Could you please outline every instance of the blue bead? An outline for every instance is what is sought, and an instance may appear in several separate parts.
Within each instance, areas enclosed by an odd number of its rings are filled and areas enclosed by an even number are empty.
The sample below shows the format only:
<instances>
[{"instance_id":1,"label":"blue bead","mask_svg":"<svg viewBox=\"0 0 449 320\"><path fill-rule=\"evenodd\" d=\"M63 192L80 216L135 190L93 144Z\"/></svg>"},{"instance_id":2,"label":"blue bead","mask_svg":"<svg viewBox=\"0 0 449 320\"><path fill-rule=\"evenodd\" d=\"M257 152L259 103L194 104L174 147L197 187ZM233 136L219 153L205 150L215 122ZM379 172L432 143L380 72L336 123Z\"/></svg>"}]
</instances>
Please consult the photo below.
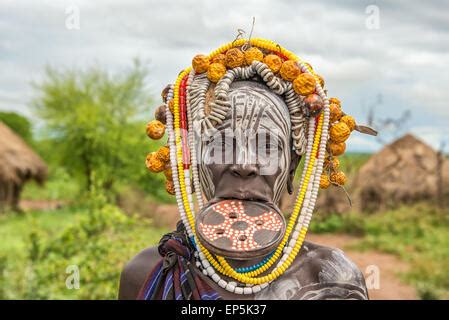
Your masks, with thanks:
<instances>
[{"instance_id":1,"label":"blue bead","mask_svg":"<svg viewBox=\"0 0 449 320\"><path fill-rule=\"evenodd\" d=\"M246 267L237 268L235 271L238 273L244 273L251 272L265 265L271 258L274 255L275 251L274 251L267 256L260 262L252 266Z\"/></svg>"}]
</instances>

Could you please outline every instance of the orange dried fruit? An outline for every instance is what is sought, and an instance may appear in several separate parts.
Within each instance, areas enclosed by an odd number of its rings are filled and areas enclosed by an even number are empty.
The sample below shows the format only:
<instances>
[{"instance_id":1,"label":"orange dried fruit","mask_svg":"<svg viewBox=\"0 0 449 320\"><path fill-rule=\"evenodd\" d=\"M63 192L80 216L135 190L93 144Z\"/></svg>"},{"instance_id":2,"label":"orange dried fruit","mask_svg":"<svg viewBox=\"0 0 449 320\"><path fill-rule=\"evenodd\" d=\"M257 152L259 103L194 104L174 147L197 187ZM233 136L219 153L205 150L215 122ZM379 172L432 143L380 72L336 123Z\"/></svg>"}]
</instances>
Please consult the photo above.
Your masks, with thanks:
<instances>
[{"instance_id":1,"label":"orange dried fruit","mask_svg":"<svg viewBox=\"0 0 449 320\"><path fill-rule=\"evenodd\" d=\"M327 158L324 162L324 168L326 169L337 170L339 168L340 164L340 162L338 158L337 157L333 157L331 158Z\"/></svg>"},{"instance_id":2,"label":"orange dried fruit","mask_svg":"<svg viewBox=\"0 0 449 320\"><path fill-rule=\"evenodd\" d=\"M262 52L262 51L255 47L252 47L250 48L244 52L245 61L247 65L252 65L250 64L254 61L263 61L264 56Z\"/></svg>"},{"instance_id":3,"label":"orange dried fruit","mask_svg":"<svg viewBox=\"0 0 449 320\"><path fill-rule=\"evenodd\" d=\"M174 99L170 99L172 100L169 100L168 105L168 107L171 113L174 114Z\"/></svg>"},{"instance_id":4,"label":"orange dried fruit","mask_svg":"<svg viewBox=\"0 0 449 320\"><path fill-rule=\"evenodd\" d=\"M330 186L330 182L329 178L326 174L322 174L320 178L320 188L322 189L326 189Z\"/></svg>"},{"instance_id":5,"label":"orange dried fruit","mask_svg":"<svg viewBox=\"0 0 449 320\"><path fill-rule=\"evenodd\" d=\"M341 171L335 171L337 172L332 172L330 176L330 180L331 182L341 186L345 185L346 181L346 175Z\"/></svg>"},{"instance_id":6,"label":"orange dried fruit","mask_svg":"<svg viewBox=\"0 0 449 320\"><path fill-rule=\"evenodd\" d=\"M163 171L165 168L165 163L161 161L156 157L156 153L155 152L151 152L153 153L148 154L146 158L146 166L148 169L150 171L154 173L158 173Z\"/></svg>"},{"instance_id":7,"label":"orange dried fruit","mask_svg":"<svg viewBox=\"0 0 449 320\"><path fill-rule=\"evenodd\" d=\"M243 65L245 60L245 57L243 53L240 49L236 48L230 48L226 53L226 66L229 68L234 68L239 67Z\"/></svg>"},{"instance_id":8,"label":"orange dried fruit","mask_svg":"<svg viewBox=\"0 0 449 320\"><path fill-rule=\"evenodd\" d=\"M332 104L332 103L336 104L341 107L341 103L339 99L334 97L333 97L329 99L329 103Z\"/></svg>"},{"instance_id":9,"label":"orange dried fruit","mask_svg":"<svg viewBox=\"0 0 449 320\"><path fill-rule=\"evenodd\" d=\"M207 76L210 81L215 83L219 81L226 73L226 67L223 65L219 63L213 63L209 65L209 68L207 72Z\"/></svg>"},{"instance_id":10,"label":"orange dried fruit","mask_svg":"<svg viewBox=\"0 0 449 320\"><path fill-rule=\"evenodd\" d=\"M226 56L227 55L219 53L221 54L218 54L214 57L212 59L212 63L219 63L225 65L226 65Z\"/></svg>"},{"instance_id":11,"label":"orange dried fruit","mask_svg":"<svg viewBox=\"0 0 449 320\"><path fill-rule=\"evenodd\" d=\"M163 172L167 180L173 181L172 171L171 167L168 166L164 171L165 172Z\"/></svg>"},{"instance_id":12,"label":"orange dried fruit","mask_svg":"<svg viewBox=\"0 0 449 320\"><path fill-rule=\"evenodd\" d=\"M168 146L164 146L160 148L159 149L156 153L156 157L161 161L167 163L170 159L170 151Z\"/></svg>"},{"instance_id":13,"label":"orange dried fruit","mask_svg":"<svg viewBox=\"0 0 449 320\"><path fill-rule=\"evenodd\" d=\"M282 59L278 56L274 54L270 54L266 56L265 57L263 61L271 70L273 73L277 73L280 70L283 63Z\"/></svg>"},{"instance_id":14,"label":"orange dried fruit","mask_svg":"<svg viewBox=\"0 0 449 320\"><path fill-rule=\"evenodd\" d=\"M157 120L152 120L147 124L146 131L147 135L152 139L157 140L163 137L163 136L165 132L165 126L161 121Z\"/></svg>"},{"instance_id":15,"label":"orange dried fruit","mask_svg":"<svg viewBox=\"0 0 449 320\"><path fill-rule=\"evenodd\" d=\"M329 153L333 156L338 156L342 155L345 151L346 150L346 146L345 142L339 143L337 143L330 141L327 146L327 149Z\"/></svg>"},{"instance_id":16,"label":"orange dried fruit","mask_svg":"<svg viewBox=\"0 0 449 320\"><path fill-rule=\"evenodd\" d=\"M332 103L331 103L329 107L330 109L330 123L333 123L339 120L342 116L342 112L341 108L338 104Z\"/></svg>"},{"instance_id":17,"label":"orange dried fruit","mask_svg":"<svg viewBox=\"0 0 449 320\"><path fill-rule=\"evenodd\" d=\"M175 193L175 191L174 182L170 180L166 180L165 186L166 188L167 193L171 194L169 195L174 195Z\"/></svg>"},{"instance_id":18,"label":"orange dried fruit","mask_svg":"<svg viewBox=\"0 0 449 320\"><path fill-rule=\"evenodd\" d=\"M295 92L303 96L306 96L311 94L315 92L316 81L315 78L312 74L306 73L301 73L293 82L293 88Z\"/></svg>"},{"instance_id":19,"label":"orange dried fruit","mask_svg":"<svg viewBox=\"0 0 449 320\"><path fill-rule=\"evenodd\" d=\"M283 62L283 63L280 70L280 74L283 79L289 81L293 81L298 77L301 72L296 62L292 60L290 60Z\"/></svg>"},{"instance_id":20,"label":"orange dried fruit","mask_svg":"<svg viewBox=\"0 0 449 320\"><path fill-rule=\"evenodd\" d=\"M340 122L345 123L352 132L355 129L356 125L355 119L352 116L346 115L340 118Z\"/></svg>"},{"instance_id":21,"label":"orange dried fruit","mask_svg":"<svg viewBox=\"0 0 449 320\"><path fill-rule=\"evenodd\" d=\"M351 132L349 128L346 124L342 122L339 122L331 126L330 131L329 129L330 138L332 141L337 143L341 143L347 140L350 135Z\"/></svg>"},{"instance_id":22,"label":"orange dried fruit","mask_svg":"<svg viewBox=\"0 0 449 320\"><path fill-rule=\"evenodd\" d=\"M208 57L202 54L197 54L192 60L192 66L196 73L203 73L207 71L209 66L210 62Z\"/></svg>"}]
</instances>

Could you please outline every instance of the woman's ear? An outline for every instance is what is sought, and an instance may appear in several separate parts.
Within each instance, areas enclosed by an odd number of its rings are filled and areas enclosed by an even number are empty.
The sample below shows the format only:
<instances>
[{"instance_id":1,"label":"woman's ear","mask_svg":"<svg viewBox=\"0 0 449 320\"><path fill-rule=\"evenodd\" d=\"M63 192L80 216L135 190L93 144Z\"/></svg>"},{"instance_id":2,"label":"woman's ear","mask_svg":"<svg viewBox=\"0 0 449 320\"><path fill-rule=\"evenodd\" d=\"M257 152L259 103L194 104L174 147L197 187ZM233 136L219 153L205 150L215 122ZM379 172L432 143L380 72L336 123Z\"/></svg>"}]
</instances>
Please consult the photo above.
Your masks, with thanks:
<instances>
[{"instance_id":1,"label":"woman's ear","mask_svg":"<svg viewBox=\"0 0 449 320\"><path fill-rule=\"evenodd\" d=\"M287 181L287 190L290 195L293 194L293 182L296 170L300 162L301 158L301 156L299 155L293 150L291 154L291 160L289 168L289 173Z\"/></svg>"}]
</instances>

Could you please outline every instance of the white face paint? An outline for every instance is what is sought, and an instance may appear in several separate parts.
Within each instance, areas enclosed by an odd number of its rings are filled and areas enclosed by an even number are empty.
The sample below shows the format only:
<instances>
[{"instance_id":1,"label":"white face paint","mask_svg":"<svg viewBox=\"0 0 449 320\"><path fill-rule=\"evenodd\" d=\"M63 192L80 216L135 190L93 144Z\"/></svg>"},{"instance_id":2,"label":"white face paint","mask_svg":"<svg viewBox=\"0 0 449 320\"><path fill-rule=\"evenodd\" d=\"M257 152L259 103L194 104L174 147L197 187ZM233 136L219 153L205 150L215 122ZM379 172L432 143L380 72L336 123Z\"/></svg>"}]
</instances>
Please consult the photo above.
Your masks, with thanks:
<instances>
[{"instance_id":1,"label":"white face paint","mask_svg":"<svg viewBox=\"0 0 449 320\"><path fill-rule=\"evenodd\" d=\"M291 125L288 109L282 98L275 94L267 87L259 83L246 81L232 83L229 95L231 107L224 121L214 130L212 135L206 137L203 135L201 140L200 161L200 176L203 188L208 199L212 198L214 193L214 186L212 182L211 173L207 166L211 164L225 164L256 165L259 169L258 174L276 177L273 187L273 202L278 203L287 184L289 164L291 157Z\"/></svg>"},{"instance_id":2,"label":"white face paint","mask_svg":"<svg viewBox=\"0 0 449 320\"><path fill-rule=\"evenodd\" d=\"M363 275L354 263L343 254L341 250L320 246L309 243L303 246L304 251L300 253L296 263L291 267L278 279L270 283L269 287L255 295L255 300L311 300L334 299L352 299L363 300L368 299L368 295Z\"/></svg>"}]
</instances>

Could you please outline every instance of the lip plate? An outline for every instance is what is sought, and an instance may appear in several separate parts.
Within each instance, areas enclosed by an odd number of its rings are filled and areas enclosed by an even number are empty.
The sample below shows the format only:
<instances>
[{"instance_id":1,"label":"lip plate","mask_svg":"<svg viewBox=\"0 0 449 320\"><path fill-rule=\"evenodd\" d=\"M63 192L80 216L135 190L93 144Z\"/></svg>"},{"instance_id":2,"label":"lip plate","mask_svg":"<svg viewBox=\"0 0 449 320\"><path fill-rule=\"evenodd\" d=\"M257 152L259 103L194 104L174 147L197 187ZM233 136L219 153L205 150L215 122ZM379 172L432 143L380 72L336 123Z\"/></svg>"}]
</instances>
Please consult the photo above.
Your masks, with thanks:
<instances>
[{"instance_id":1,"label":"lip plate","mask_svg":"<svg viewBox=\"0 0 449 320\"><path fill-rule=\"evenodd\" d=\"M197 216L195 228L199 240L204 247L213 253L220 256L237 260L245 260L257 258L265 256L272 252L280 243L285 232L286 224L284 217L279 211L276 206L261 202L236 199L225 199L227 200L215 201L211 201ZM247 215L255 217L268 212L278 217L280 221L280 229L274 232L265 232L258 238L263 238L263 244L258 243L259 247L252 249L234 249L224 243L217 243L209 240L203 229L204 222L214 220L213 215L217 216L217 211L214 210L214 207L219 204L232 203L241 203ZM216 225L220 223L206 223L206 225Z\"/></svg>"}]
</instances>

